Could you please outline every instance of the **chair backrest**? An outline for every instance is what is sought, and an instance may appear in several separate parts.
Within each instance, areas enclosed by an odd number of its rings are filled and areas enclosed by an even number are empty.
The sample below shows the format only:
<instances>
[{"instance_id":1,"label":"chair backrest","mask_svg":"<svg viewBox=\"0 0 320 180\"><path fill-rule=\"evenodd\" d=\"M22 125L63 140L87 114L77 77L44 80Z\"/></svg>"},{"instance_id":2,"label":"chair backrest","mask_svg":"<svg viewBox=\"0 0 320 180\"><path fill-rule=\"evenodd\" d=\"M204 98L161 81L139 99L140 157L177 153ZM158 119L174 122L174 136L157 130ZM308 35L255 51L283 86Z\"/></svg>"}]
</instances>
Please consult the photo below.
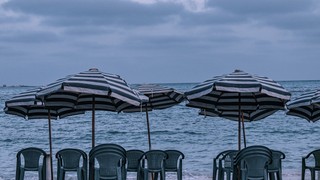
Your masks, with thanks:
<instances>
[{"instance_id":1,"label":"chair backrest","mask_svg":"<svg viewBox=\"0 0 320 180\"><path fill-rule=\"evenodd\" d=\"M99 166L98 168L99 174L99 178L103 179L104 176L104 178L111 177L116 177L119 175L117 169L123 165L122 161L126 160L125 159L121 154L114 152L103 151L95 154L91 157L90 156L90 161L95 160L93 159L97 160Z\"/></svg>"},{"instance_id":2,"label":"chair backrest","mask_svg":"<svg viewBox=\"0 0 320 180\"><path fill-rule=\"evenodd\" d=\"M101 144L92 148L90 152L89 153L89 157L91 153L92 154L93 154L98 151L110 150L119 151L117 152L124 154L122 155L126 156L126 150L121 146L117 144L109 143L105 143L107 144Z\"/></svg>"},{"instance_id":3,"label":"chair backrest","mask_svg":"<svg viewBox=\"0 0 320 180\"><path fill-rule=\"evenodd\" d=\"M147 168L150 170L155 171L160 170L164 168L164 162L168 157L167 153L165 151L159 150L150 150L146 152L145 152L142 158L142 160L146 161L147 163Z\"/></svg>"},{"instance_id":4,"label":"chair backrest","mask_svg":"<svg viewBox=\"0 0 320 180\"><path fill-rule=\"evenodd\" d=\"M272 153L270 149L264 146L251 146L246 148L245 148L240 151L237 154L234 161L234 169L233 172L237 174L233 176L235 177L233 178L241 177L243 179L263 179L267 180L267 167L272 161ZM240 170L238 169L242 170L240 172L240 177L239 175L237 171ZM239 167L239 169L235 168L235 167Z\"/></svg>"},{"instance_id":5,"label":"chair backrest","mask_svg":"<svg viewBox=\"0 0 320 180\"><path fill-rule=\"evenodd\" d=\"M285 159L285 154L283 152L275 150L271 150L272 152L272 160L271 164L268 165L268 170L271 171L280 171L280 170L282 167L282 159Z\"/></svg>"},{"instance_id":6,"label":"chair backrest","mask_svg":"<svg viewBox=\"0 0 320 180\"><path fill-rule=\"evenodd\" d=\"M87 169L87 156L85 152L79 149L70 148L66 148L61 150L56 153L56 157L58 161L58 167L62 167L66 170L77 170L80 166L80 161L82 157L82 167L85 169Z\"/></svg>"},{"instance_id":7,"label":"chair backrest","mask_svg":"<svg viewBox=\"0 0 320 180\"><path fill-rule=\"evenodd\" d=\"M100 177L116 177L118 168L121 167L121 173L122 177L125 177L125 173L126 155L126 151L122 146L115 144L102 144L93 148L89 153L89 179L93 179L95 168L96 162L95 164L96 161L98 166L97 168L99 172Z\"/></svg>"},{"instance_id":8,"label":"chair backrest","mask_svg":"<svg viewBox=\"0 0 320 180\"><path fill-rule=\"evenodd\" d=\"M23 166L26 171L38 171L40 166L45 167L46 165L46 157L47 155L45 151L39 148L34 147L31 147L20 150L17 154L17 167ZM23 156L24 162L21 162L21 159ZM40 161L42 158L42 162Z\"/></svg>"},{"instance_id":9,"label":"chair backrest","mask_svg":"<svg viewBox=\"0 0 320 180\"><path fill-rule=\"evenodd\" d=\"M217 179L218 172L219 168L219 165L220 167L223 166L218 164L220 163L223 164L224 162L225 161L221 159L227 154L233 151L234 151L238 152L235 150L225 150L221 152L214 158L213 159L213 178L214 180ZM224 158L228 159L227 157Z\"/></svg>"},{"instance_id":10,"label":"chair backrest","mask_svg":"<svg viewBox=\"0 0 320 180\"><path fill-rule=\"evenodd\" d=\"M221 152L212 160L214 160L214 164L218 165L219 159L220 159L226 154L232 151L237 151L235 150L225 150Z\"/></svg>"},{"instance_id":11,"label":"chair backrest","mask_svg":"<svg viewBox=\"0 0 320 180\"><path fill-rule=\"evenodd\" d=\"M239 151L237 150L227 150L229 151L225 153L219 160L219 166L222 168L226 168L233 169L234 161L234 160L236 156Z\"/></svg>"},{"instance_id":12,"label":"chair backrest","mask_svg":"<svg viewBox=\"0 0 320 180\"><path fill-rule=\"evenodd\" d=\"M140 161L140 160L142 157L144 153L142 150L132 149L134 150L129 150L126 152L127 158L127 171L132 172L137 172L138 170L139 165Z\"/></svg>"},{"instance_id":13,"label":"chair backrest","mask_svg":"<svg viewBox=\"0 0 320 180\"><path fill-rule=\"evenodd\" d=\"M316 149L318 150L315 150L309 153L305 158L308 158L312 155L314 158L315 163L315 167L320 167L320 149Z\"/></svg>"},{"instance_id":14,"label":"chair backrest","mask_svg":"<svg viewBox=\"0 0 320 180\"><path fill-rule=\"evenodd\" d=\"M168 171L177 171L179 167L179 166L183 165L180 163L182 163L182 159L184 159L184 154L181 152L177 150L165 150L166 154L167 152L168 157L165 161L165 170Z\"/></svg>"}]
</instances>

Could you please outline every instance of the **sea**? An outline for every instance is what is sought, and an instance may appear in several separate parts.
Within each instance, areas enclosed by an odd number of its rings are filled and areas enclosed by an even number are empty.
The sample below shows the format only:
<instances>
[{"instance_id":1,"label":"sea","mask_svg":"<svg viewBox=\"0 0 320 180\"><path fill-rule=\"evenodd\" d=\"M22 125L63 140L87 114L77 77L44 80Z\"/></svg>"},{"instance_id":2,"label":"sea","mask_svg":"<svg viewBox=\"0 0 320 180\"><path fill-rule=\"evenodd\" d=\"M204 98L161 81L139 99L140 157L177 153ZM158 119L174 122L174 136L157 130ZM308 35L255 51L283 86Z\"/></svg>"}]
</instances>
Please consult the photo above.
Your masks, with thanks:
<instances>
[{"instance_id":1,"label":"sea","mask_svg":"<svg viewBox=\"0 0 320 180\"><path fill-rule=\"evenodd\" d=\"M237 122L217 117L206 117L198 115L198 109L186 107L186 101L171 108L149 112L152 149L175 149L184 153L185 157L183 161L183 180L207 180L212 179L213 158L220 152L227 149L237 149ZM293 180L301 178L301 158L313 150L320 148L319 138L320 134L320 122L311 123L301 118L286 115L284 111L277 111L276 113L264 119L258 121L245 123L247 146L256 145L263 145L284 152L286 156L283 162L283 180ZM29 147L40 147L49 153L48 123L47 119L28 120L12 115L5 114L3 110L6 100L33 87L8 87L0 87L0 180L11 180L15 178L16 164L16 155L19 150ZM146 119L145 113L141 112L133 113L118 113L103 111L97 111L95 116L96 122L95 134L96 138L96 145L104 143L116 143L127 149L140 149L144 151L148 151L148 143ZM81 149L88 153L91 148L91 119L92 115L90 111L83 114L52 121L52 134L53 154L64 148L76 148ZM320 81L278 81L282 86L292 93L292 98L299 96L303 92L320 88ZM173 83L171 84L159 84L167 87L171 87L183 92L189 90L198 83ZM27 179L37 179L37 174L26 174ZM67 174L67 180L77 179L75 174ZM56 178L56 159L53 158L54 177ZM175 174L169 174L167 179L175 179ZM134 179L135 175L128 173L129 179ZM306 176L310 176L309 171Z\"/></svg>"}]
</instances>

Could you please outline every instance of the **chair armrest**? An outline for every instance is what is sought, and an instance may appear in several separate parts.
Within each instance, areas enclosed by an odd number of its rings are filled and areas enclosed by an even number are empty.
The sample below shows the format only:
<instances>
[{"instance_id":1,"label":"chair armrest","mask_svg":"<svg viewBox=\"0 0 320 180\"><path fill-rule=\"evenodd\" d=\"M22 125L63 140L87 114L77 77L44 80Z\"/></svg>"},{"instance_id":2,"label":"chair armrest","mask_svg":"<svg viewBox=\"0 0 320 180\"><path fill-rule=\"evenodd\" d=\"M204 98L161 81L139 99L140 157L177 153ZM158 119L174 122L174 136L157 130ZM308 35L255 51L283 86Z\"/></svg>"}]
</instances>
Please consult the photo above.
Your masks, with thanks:
<instances>
[{"instance_id":1,"label":"chair armrest","mask_svg":"<svg viewBox=\"0 0 320 180\"><path fill-rule=\"evenodd\" d=\"M143 170L145 169L145 160L143 156L140 160L139 164L139 168Z\"/></svg>"},{"instance_id":2,"label":"chair armrest","mask_svg":"<svg viewBox=\"0 0 320 180\"><path fill-rule=\"evenodd\" d=\"M305 167L306 166L306 162L305 162L307 158L306 157L302 157L302 166Z\"/></svg>"},{"instance_id":3,"label":"chair armrest","mask_svg":"<svg viewBox=\"0 0 320 180\"><path fill-rule=\"evenodd\" d=\"M177 168L178 170L182 170L182 158L179 158Z\"/></svg>"},{"instance_id":4,"label":"chair armrest","mask_svg":"<svg viewBox=\"0 0 320 180\"><path fill-rule=\"evenodd\" d=\"M217 169L218 165L217 167L217 163L216 160L218 159L214 158L213 159L213 170Z\"/></svg>"}]
</instances>

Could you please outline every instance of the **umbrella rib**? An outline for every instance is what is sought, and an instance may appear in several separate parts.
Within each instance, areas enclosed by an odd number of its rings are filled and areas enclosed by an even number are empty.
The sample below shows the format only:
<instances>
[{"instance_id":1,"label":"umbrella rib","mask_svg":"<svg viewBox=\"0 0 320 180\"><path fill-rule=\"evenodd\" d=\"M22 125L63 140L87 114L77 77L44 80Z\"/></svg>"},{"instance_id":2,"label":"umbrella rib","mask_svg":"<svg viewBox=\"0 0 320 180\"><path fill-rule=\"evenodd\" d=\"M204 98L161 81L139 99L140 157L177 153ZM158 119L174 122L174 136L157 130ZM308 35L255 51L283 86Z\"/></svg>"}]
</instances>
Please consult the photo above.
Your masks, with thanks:
<instances>
[{"instance_id":1,"label":"umbrella rib","mask_svg":"<svg viewBox=\"0 0 320 180\"><path fill-rule=\"evenodd\" d=\"M255 93L252 93L253 96L256 104L257 104L256 109L256 110L260 109L259 106L259 104L256 97ZM261 93L261 89L260 87L260 91Z\"/></svg>"}]
</instances>

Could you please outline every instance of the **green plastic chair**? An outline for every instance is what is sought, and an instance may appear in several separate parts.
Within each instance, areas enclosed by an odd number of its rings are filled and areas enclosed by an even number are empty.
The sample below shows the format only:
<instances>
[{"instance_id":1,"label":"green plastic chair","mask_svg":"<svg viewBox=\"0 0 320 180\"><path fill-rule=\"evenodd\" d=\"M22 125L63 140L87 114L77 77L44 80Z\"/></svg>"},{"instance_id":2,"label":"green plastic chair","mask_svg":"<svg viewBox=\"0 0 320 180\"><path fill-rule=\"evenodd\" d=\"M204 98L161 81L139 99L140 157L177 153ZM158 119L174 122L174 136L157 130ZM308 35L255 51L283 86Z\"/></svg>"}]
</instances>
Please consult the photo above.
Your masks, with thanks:
<instances>
[{"instance_id":1,"label":"green plastic chair","mask_svg":"<svg viewBox=\"0 0 320 180\"><path fill-rule=\"evenodd\" d=\"M305 178L305 172L307 169L310 170L311 176L311 180L315 180L315 173L316 171L320 171L320 149L316 149L318 150L315 150L309 153L307 156L303 157L302 158L302 171L301 176L302 174L302 180L306 179ZM306 160L310 159L308 158L314 158L314 164L313 166L309 165L306 164Z\"/></svg>"},{"instance_id":2,"label":"green plastic chair","mask_svg":"<svg viewBox=\"0 0 320 180\"><path fill-rule=\"evenodd\" d=\"M68 172L77 172L77 179L80 180L87 180L87 164L88 162L86 153L79 149L68 148L60 150L56 153L57 163L57 180L64 180L65 178L65 173ZM82 161L82 165L80 167L80 165L81 160Z\"/></svg>"},{"instance_id":3,"label":"green plastic chair","mask_svg":"<svg viewBox=\"0 0 320 180\"><path fill-rule=\"evenodd\" d=\"M136 172L137 174L136 179L138 180L142 180L143 178L143 173L142 168L141 170L139 163L140 165L140 160L142 157L144 153L142 150L132 149L133 150L129 150L126 152L127 158L127 172Z\"/></svg>"},{"instance_id":4,"label":"green plastic chair","mask_svg":"<svg viewBox=\"0 0 320 180\"><path fill-rule=\"evenodd\" d=\"M103 179L114 180L125 180L126 178L126 152L124 148L118 145L114 144L102 144L93 148L89 153L89 179L92 180L99 180Z\"/></svg>"},{"instance_id":5,"label":"green plastic chair","mask_svg":"<svg viewBox=\"0 0 320 180\"><path fill-rule=\"evenodd\" d=\"M223 153L221 158L218 159L218 176L217 174L218 180L224 180L225 174L227 180L231 180L232 175L233 173L234 159L236 155L238 152L238 150L229 150L224 153Z\"/></svg>"},{"instance_id":6,"label":"green plastic chair","mask_svg":"<svg viewBox=\"0 0 320 180\"><path fill-rule=\"evenodd\" d=\"M38 172L39 180L46 180L46 157L48 156L45 151L39 148L34 147L31 147L20 150L17 154L16 173L16 180L24 180L25 172L28 171L36 171ZM24 161L21 161L23 157Z\"/></svg>"},{"instance_id":7,"label":"green plastic chair","mask_svg":"<svg viewBox=\"0 0 320 180\"><path fill-rule=\"evenodd\" d=\"M217 180L218 176L219 163L219 159L221 159L224 155L230 151L231 150L226 150L221 152L214 158L213 159L213 173L212 180Z\"/></svg>"},{"instance_id":8,"label":"green plastic chair","mask_svg":"<svg viewBox=\"0 0 320 180\"><path fill-rule=\"evenodd\" d=\"M154 176L153 180L157 180L158 179L158 175L160 172L160 178L161 180L165 180L165 169L164 165L165 161L168 157L167 153L165 151L159 150L150 150L146 152L145 152L142 157L140 161L140 167L143 171L144 176L144 180L148 180L149 176L149 174L150 172L153 178Z\"/></svg>"},{"instance_id":9,"label":"green plastic chair","mask_svg":"<svg viewBox=\"0 0 320 180\"><path fill-rule=\"evenodd\" d=\"M233 176L233 180L268 180L268 171L267 173L268 166L272 161L272 151L268 148L264 146L250 146L239 151L236 156L234 160Z\"/></svg>"},{"instance_id":10,"label":"green plastic chair","mask_svg":"<svg viewBox=\"0 0 320 180\"><path fill-rule=\"evenodd\" d=\"M283 152L275 150L271 150L272 152L272 163L268 165L268 171L270 180L276 180L274 179L281 180L282 180L282 159L285 159L285 154Z\"/></svg>"},{"instance_id":11,"label":"green plastic chair","mask_svg":"<svg viewBox=\"0 0 320 180\"><path fill-rule=\"evenodd\" d=\"M167 152L168 157L165 161L165 172L176 172L177 174L177 180L182 180L182 161L184 158L185 157L183 153L177 150L165 150L166 154Z\"/></svg>"}]
</instances>

